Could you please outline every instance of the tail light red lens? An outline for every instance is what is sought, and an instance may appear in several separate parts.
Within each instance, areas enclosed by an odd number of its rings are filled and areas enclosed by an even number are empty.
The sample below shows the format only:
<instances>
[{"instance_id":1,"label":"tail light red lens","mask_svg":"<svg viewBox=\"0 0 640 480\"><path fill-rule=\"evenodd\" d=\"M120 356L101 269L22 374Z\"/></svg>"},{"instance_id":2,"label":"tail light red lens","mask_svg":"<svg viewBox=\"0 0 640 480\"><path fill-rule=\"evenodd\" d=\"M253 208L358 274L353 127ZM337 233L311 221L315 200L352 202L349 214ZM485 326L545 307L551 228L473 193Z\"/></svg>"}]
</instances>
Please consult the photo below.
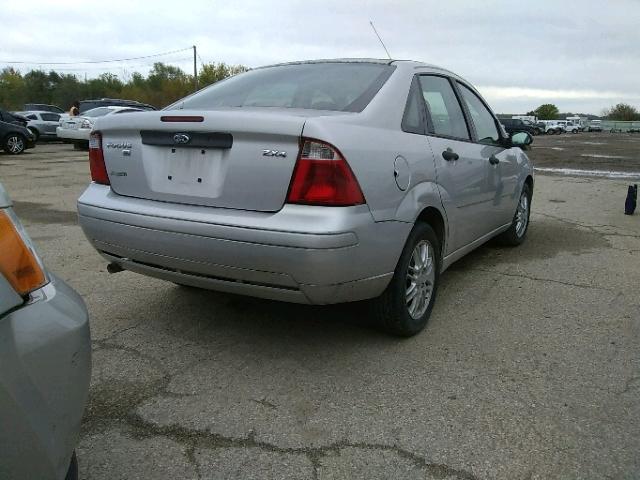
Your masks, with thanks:
<instances>
[{"instance_id":1,"label":"tail light red lens","mask_svg":"<svg viewBox=\"0 0 640 480\"><path fill-rule=\"evenodd\" d=\"M318 140L302 138L302 145L293 174L286 203L326 206L350 206L364 204L365 200L356 178L343 156L336 148L329 144Z\"/></svg>"},{"instance_id":2,"label":"tail light red lens","mask_svg":"<svg viewBox=\"0 0 640 480\"><path fill-rule=\"evenodd\" d=\"M107 173L102 146L102 137L100 132L93 132L90 134L89 145L89 161L92 180L97 183L106 185L110 185L110 181Z\"/></svg>"}]
</instances>

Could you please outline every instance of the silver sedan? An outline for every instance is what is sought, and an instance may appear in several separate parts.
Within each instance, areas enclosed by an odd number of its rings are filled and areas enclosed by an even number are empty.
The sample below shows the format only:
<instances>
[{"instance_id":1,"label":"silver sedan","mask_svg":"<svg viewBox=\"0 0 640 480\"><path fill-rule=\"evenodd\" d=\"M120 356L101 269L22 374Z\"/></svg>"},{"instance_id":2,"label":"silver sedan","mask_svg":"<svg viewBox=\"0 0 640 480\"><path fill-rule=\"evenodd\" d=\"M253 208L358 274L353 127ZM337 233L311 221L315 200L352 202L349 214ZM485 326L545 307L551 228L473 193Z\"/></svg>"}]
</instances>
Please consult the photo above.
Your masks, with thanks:
<instances>
[{"instance_id":1,"label":"silver sedan","mask_svg":"<svg viewBox=\"0 0 640 480\"><path fill-rule=\"evenodd\" d=\"M77 463L74 450L88 393L91 368L91 348L87 310L81 298L67 285L44 268L30 240L11 208L10 200L0 184L0 426L0 479L77 479Z\"/></svg>"},{"instance_id":2,"label":"silver sedan","mask_svg":"<svg viewBox=\"0 0 640 480\"><path fill-rule=\"evenodd\" d=\"M526 133L508 136L483 98L467 81L447 70L418 62L350 59L292 63L259 68L215 84L180 101L162 111L98 118L90 139L91 184L78 201L79 221L88 239L110 264L110 272L125 269L185 285L293 302L319 304L369 300L372 317L387 331L408 337L425 327L433 307L440 276L454 261L495 236L513 246L525 240L533 189L533 167L523 150L533 139Z\"/></svg>"}]
</instances>

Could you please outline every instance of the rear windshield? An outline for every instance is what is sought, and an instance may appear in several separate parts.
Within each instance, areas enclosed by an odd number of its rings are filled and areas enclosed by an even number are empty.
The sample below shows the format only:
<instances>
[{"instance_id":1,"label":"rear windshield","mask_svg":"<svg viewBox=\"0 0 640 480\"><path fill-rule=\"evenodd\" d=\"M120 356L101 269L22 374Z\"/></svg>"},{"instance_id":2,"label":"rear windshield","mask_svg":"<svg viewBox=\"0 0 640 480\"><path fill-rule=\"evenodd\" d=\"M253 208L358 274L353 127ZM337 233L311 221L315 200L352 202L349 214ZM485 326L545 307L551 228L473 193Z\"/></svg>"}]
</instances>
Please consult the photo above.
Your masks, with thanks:
<instances>
[{"instance_id":1,"label":"rear windshield","mask_svg":"<svg viewBox=\"0 0 640 480\"><path fill-rule=\"evenodd\" d=\"M366 63L348 63L328 62L277 66L257 69L235 76L211 86L166 108L211 109L227 107L276 107L353 112L360 112L366 107L392 73L395 67L386 64Z\"/></svg>"},{"instance_id":2,"label":"rear windshield","mask_svg":"<svg viewBox=\"0 0 640 480\"><path fill-rule=\"evenodd\" d=\"M103 116L109 113L112 109L111 109L107 107L99 107L89 110L85 111L82 115L82 116L89 117L98 117Z\"/></svg>"}]
</instances>

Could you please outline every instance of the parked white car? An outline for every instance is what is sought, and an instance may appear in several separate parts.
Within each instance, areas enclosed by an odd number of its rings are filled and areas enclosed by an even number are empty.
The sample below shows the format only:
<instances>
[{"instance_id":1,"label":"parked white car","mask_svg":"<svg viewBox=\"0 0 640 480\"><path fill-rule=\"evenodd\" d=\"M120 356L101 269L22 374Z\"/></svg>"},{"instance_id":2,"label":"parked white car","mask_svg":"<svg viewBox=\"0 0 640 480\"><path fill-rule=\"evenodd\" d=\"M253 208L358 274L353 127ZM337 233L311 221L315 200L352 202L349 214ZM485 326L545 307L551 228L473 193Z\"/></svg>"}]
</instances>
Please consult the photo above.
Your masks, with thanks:
<instances>
[{"instance_id":1,"label":"parked white car","mask_svg":"<svg viewBox=\"0 0 640 480\"><path fill-rule=\"evenodd\" d=\"M80 116L70 117L71 116L61 117L59 126L56 129L56 134L59 139L73 143L77 146L81 146L88 147L89 136L95 121L98 118L110 115L117 114L142 111L141 109L118 106L108 106L91 109L85 112Z\"/></svg>"}]
</instances>

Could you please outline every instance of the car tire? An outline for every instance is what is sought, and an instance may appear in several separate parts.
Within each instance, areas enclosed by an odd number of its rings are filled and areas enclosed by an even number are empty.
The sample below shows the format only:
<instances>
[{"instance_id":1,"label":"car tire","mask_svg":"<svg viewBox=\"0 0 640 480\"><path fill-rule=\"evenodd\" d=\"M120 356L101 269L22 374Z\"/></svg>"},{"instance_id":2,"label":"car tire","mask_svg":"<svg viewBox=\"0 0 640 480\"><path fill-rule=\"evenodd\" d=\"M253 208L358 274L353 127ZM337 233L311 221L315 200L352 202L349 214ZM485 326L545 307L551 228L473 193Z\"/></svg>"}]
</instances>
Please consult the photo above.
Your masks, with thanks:
<instances>
[{"instance_id":1,"label":"car tire","mask_svg":"<svg viewBox=\"0 0 640 480\"><path fill-rule=\"evenodd\" d=\"M78 480L78 465L77 458L75 450L72 455L68 471L65 477L65 480Z\"/></svg>"},{"instance_id":2,"label":"car tire","mask_svg":"<svg viewBox=\"0 0 640 480\"><path fill-rule=\"evenodd\" d=\"M441 265L441 249L439 240L431 226L420 221L413 228L407 240L396 267L392 279L382 295L368 302L372 316L377 326L387 333L403 337L411 337L424 329L428 321L435 302ZM412 299L407 298L413 293Z\"/></svg>"},{"instance_id":3,"label":"car tire","mask_svg":"<svg viewBox=\"0 0 640 480\"><path fill-rule=\"evenodd\" d=\"M39 140L40 134L38 130L36 128L30 127L29 130L33 135L34 137L34 141L36 142Z\"/></svg>"},{"instance_id":4,"label":"car tire","mask_svg":"<svg viewBox=\"0 0 640 480\"><path fill-rule=\"evenodd\" d=\"M13 155L17 155L23 153L26 148L26 138L22 134L16 133L11 133L5 137L3 144L3 148L6 153Z\"/></svg>"},{"instance_id":5,"label":"car tire","mask_svg":"<svg viewBox=\"0 0 640 480\"><path fill-rule=\"evenodd\" d=\"M522 191L509 229L498 236L498 240L504 245L509 246L518 246L524 242L529 225L532 195L531 188L528 183L525 183Z\"/></svg>"}]
</instances>

